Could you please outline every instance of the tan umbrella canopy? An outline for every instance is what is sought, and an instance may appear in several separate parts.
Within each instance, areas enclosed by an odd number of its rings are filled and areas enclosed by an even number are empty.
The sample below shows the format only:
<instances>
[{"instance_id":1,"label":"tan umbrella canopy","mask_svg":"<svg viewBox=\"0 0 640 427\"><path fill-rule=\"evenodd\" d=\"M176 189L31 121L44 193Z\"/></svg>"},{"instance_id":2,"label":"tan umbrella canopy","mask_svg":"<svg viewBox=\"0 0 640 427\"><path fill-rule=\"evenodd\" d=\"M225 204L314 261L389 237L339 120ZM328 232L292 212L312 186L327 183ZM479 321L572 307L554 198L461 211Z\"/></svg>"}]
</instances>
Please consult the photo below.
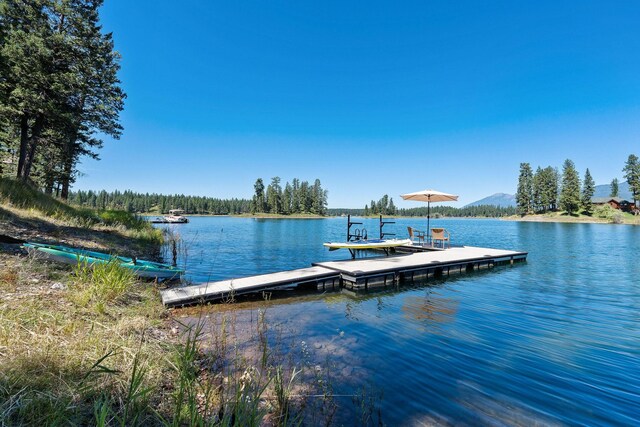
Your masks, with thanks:
<instances>
[{"instance_id":1,"label":"tan umbrella canopy","mask_svg":"<svg viewBox=\"0 0 640 427\"><path fill-rule=\"evenodd\" d=\"M430 219L430 203L434 202L457 201L458 197L459 196L455 195L449 194L434 190L424 190L416 192L400 195L405 200L411 200L416 201L427 202L428 206L428 217L427 230L429 233Z\"/></svg>"}]
</instances>

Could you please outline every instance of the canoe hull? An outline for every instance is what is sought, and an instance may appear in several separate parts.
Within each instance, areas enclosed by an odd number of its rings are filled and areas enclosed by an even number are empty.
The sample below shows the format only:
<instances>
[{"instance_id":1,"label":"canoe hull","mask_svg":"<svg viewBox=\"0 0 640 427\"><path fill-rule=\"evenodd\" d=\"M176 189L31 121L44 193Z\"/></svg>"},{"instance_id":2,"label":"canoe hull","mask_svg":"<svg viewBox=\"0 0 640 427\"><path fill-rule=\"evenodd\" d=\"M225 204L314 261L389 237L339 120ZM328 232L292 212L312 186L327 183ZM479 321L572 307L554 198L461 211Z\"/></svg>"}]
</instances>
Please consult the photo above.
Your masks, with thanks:
<instances>
[{"instance_id":1,"label":"canoe hull","mask_svg":"<svg viewBox=\"0 0 640 427\"><path fill-rule=\"evenodd\" d=\"M60 246L31 243L26 243L22 246L29 252L53 261L73 265L80 263L86 263L90 265L97 264L103 264L116 261L123 267L133 271L136 276L143 278L168 279L179 278L184 272L183 270L164 264L143 260L134 260L130 258L114 256L98 252L81 250Z\"/></svg>"}]
</instances>

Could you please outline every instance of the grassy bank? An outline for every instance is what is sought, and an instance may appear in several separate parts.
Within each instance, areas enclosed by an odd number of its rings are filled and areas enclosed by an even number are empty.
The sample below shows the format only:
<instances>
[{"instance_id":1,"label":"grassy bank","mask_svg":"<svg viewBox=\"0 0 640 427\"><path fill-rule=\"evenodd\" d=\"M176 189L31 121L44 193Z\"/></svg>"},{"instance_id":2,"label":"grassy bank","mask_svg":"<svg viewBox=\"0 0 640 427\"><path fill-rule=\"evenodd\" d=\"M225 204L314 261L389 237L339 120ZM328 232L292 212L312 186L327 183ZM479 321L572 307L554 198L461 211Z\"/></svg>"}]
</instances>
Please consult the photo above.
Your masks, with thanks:
<instances>
[{"instance_id":1,"label":"grassy bank","mask_svg":"<svg viewBox=\"0 0 640 427\"><path fill-rule=\"evenodd\" d=\"M331 367L328 362L321 366L309 356L309 349L286 339L286 332L268 324L265 307L250 312L251 322L238 325L233 311L207 312L193 309L187 312L166 311L161 305L157 289L153 283L137 281L117 265L106 265L94 270L81 265L69 271L28 258L14 263L0 274L0 425L144 425L177 426L331 425L338 409L332 393ZM372 425L373 403L365 391L351 398L363 425Z\"/></svg>"},{"instance_id":2,"label":"grassy bank","mask_svg":"<svg viewBox=\"0 0 640 427\"><path fill-rule=\"evenodd\" d=\"M606 204L605 206L596 208L590 216L583 213L571 215L565 212L550 212L542 214L535 214L520 216L520 215L504 218L507 220L519 221L542 222L582 223L598 223L619 224L640 225L640 217L632 214L620 211L613 208Z\"/></svg>"},{"instance_id":3,"label":"grassy bank","mask_svg":"<svg viewBox=\"0 0 640 427\"><path fill-rule=\"evenodd\" d=\"M17 245L0 244L0 425L82 425L115 426L158 425L162 426L205 425L331 425L339 408L333 398L329 366L321 366L310 358L308 349L284 340L286 332L270 326L263 306L250 313L250 322L239 328L234 311L205 312L200 309L185 311L164 310L156 283L138 280L116 263L91 268L81 264L74 267L49 263L26 254ZM127 213L78 209L21 184L0 179L0 233L20 238L141 255L157 253L163 235ZM363 425L373 424L371 399L364 394L352 399Z\"/></svg>"},{"instance_id":4,"label":"grassy bank","mask_svg":"<svg viewBox=\"0 0 640 427\"><path fill-rule=\"evenodd\" d=\"M51 243L63 243L93 249L99 249L111 252L123 252L138 256L157 257L159 247L163 242L162 233L143 219L124 211L100 210L76 207L41 192L37 189L14 180L0 177L0 223L3 234L27 240Z\"/></svg>"},{"instance_id":5,"label":"grassy bank","mask_svg":"<svg viewBox=\"0 0 640 427\"><path fill-rule=\"evenodd\" d=\"M157 289L150 283L140 283L126 270L113 263L93 270L82 265L73 270L26 255L18 246L3 244L0 250L0 425L98 424L95 410L108 411L112 425L116 418L131 419L133 396L127 397L134 377L139 378L144 371L144 380L135 387L158 383L170 367L167 357L154 358L154 354L167 354L171 339L167 339L166 313L160 302ZM110 252L152 257L158 255L163 235L141 219L125 212L92 210L71 206L22 183L0 177L0 233L21 239L64 244ZM150 402L161 404L162 396L149 396ZM143 419L149 419L150 414L141 413Z\"/></svg>"}]
</instances>

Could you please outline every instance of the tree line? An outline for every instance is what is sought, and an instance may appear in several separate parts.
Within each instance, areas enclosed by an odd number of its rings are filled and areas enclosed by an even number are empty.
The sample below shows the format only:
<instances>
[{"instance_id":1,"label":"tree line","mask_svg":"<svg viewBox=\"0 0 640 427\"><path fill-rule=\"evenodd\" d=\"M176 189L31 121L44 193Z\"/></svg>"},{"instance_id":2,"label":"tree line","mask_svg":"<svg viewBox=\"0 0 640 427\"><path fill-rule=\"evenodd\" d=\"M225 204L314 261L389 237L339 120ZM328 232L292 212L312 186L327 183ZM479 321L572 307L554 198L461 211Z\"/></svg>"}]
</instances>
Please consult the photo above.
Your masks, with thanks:
<instances>
[{"instance_id":1,"label":"tree line","mask_svg":"<svg viewBox=\"0 0 640 427\"><path fill-rule=\"evenodd\" d=\"M516 214L516 208L512 207L502 207L491 205L480 205L478 206L471 206L459 208L447 206L431 206L430 212L433 217L482 217L491 218L511 216ZM327 214L335 216L344 215L367 216L380 214L385 215L405 217L427 217L427 206L422 207L408 208L396 208L394 214L379 212L373 213L369 210L354 208L356 209L339 209L341 208L328 209Z\"/></svg>"},{"instance_id":2,"label":"tree line","mask_svg":"<svg viewBox=\"0 0 640 427\"><path fill-rule=\"evenodd\" d=\"M96 150L102 146L104 135L118 139L123 131L118 119L126 96L121 88L118 76L120 56L114 49L112 34L103 32L99 20L99 10L103 0L0 0L0 174L12 174L22 181L34 183L49 194L55 193L64 199L68 198L70 186L77 176L77 164L82 156L98 157Z\"/></svg>"},{"instance_id":3,"label":"tree line","mask_svg":"<svg viewBox=\"0 0 640 427\"><path fill-rule=\"evenodd\" d=\"M294 178L291 183L287 182L283 189L280 177L273 177L270 184L265 188L264 182L262 178L258 178L254 185L254 195L251 202L251 213L270 213L287 215L294 214L303 214L326 215L327 209L328 190L323 189L319 179L315 179L313 185L306 181L301 181L297 178Z\"/></svg>"},{"instance_id":4,"label":"tree line","mask_svg":"<svg viewBox=\"0 0 640 427\"><path fill-rule=\"evenodd\" d=\"M366 204L363 211L363 215L365 216L382 214L383 215L396 215L397 209L392 199L386 194L377 201L371 200L370 205Z\"/></svg>"},{"instance_id":5,"label":"tree line","mask_svg":"<svg viewBox=\"0 0 640 427\"><path fill-rule=\"evenodd\" d=\"M134 213L144 213L157 212L163 214L167 213L172 209L183 209L186 213L193 214L225 215L249 213L251 209L251 200L234 198L230 199L223 199L207 197L187 196L181 194L169 195L142 193L138 193L131 191L121 191L108 192L103 190L98 192L90 191L77 191L69 193L69 202L81 206L103 209L123 210Z\"/></svg>"},{"instance_id":6,"label":"tree line","mask_svg":"<svg viewBox=\"0 0 640 427\"><path fill-rule=\"evenodd\" d=\"M534 173L529 163L521 163L520 168L516 198L517 212L522 215L562 210L571 215L582 213L590 216L593 212L593 205L592 201L595 190L595 183L588 168L586 169L582 181L572 159L567 159L563 164L561 175L557 169L549 166L544 169L538 166ZM640 163L637 156L630 154L622 171L632 192L635 205L640 194ZM617 179L612 179L610 197L618 197L619 183Z\"/></svg>"}]
</instances>

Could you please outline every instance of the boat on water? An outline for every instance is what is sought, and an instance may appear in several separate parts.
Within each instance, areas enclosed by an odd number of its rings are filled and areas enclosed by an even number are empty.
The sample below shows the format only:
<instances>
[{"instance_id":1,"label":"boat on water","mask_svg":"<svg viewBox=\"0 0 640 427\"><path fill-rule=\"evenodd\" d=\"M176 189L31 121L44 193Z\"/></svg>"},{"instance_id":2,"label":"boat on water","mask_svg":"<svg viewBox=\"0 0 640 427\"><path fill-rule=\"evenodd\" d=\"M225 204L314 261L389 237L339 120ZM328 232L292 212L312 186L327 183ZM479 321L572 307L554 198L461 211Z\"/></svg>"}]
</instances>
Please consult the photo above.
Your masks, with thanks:
<instances>
[{"instance_id":1,"label":"boat on water","mask_svg":"<svg viewBox=\"0 0 640 427\"><path fill-rule=\"evenodd\" d=\"M189 222L188 218L183 215L184 211L180 209L173 209L169 211L169 215L164 216L160 217L155 217L157 218L151 220L152 223L158 223L181 224Z\"/></svg>"},{"instance_id":2,"label":"boat on water","mask_svg":"<svg viewBox=\"0 0 640 427\"><path fill-rule=\"evenodd\" d=\"M21 246L29 252L43 256L51 260L68 264L76 264L80 262L85 262L91 265L98 263L104 264L111 262L119 262L122 267L132 270L136 276L144 278L167 279L179 278L185 271L170 265L146 260L112 255L104 253L80 249L57 245L52 245L27 242Z\"/></svg>"}]
</instances>

